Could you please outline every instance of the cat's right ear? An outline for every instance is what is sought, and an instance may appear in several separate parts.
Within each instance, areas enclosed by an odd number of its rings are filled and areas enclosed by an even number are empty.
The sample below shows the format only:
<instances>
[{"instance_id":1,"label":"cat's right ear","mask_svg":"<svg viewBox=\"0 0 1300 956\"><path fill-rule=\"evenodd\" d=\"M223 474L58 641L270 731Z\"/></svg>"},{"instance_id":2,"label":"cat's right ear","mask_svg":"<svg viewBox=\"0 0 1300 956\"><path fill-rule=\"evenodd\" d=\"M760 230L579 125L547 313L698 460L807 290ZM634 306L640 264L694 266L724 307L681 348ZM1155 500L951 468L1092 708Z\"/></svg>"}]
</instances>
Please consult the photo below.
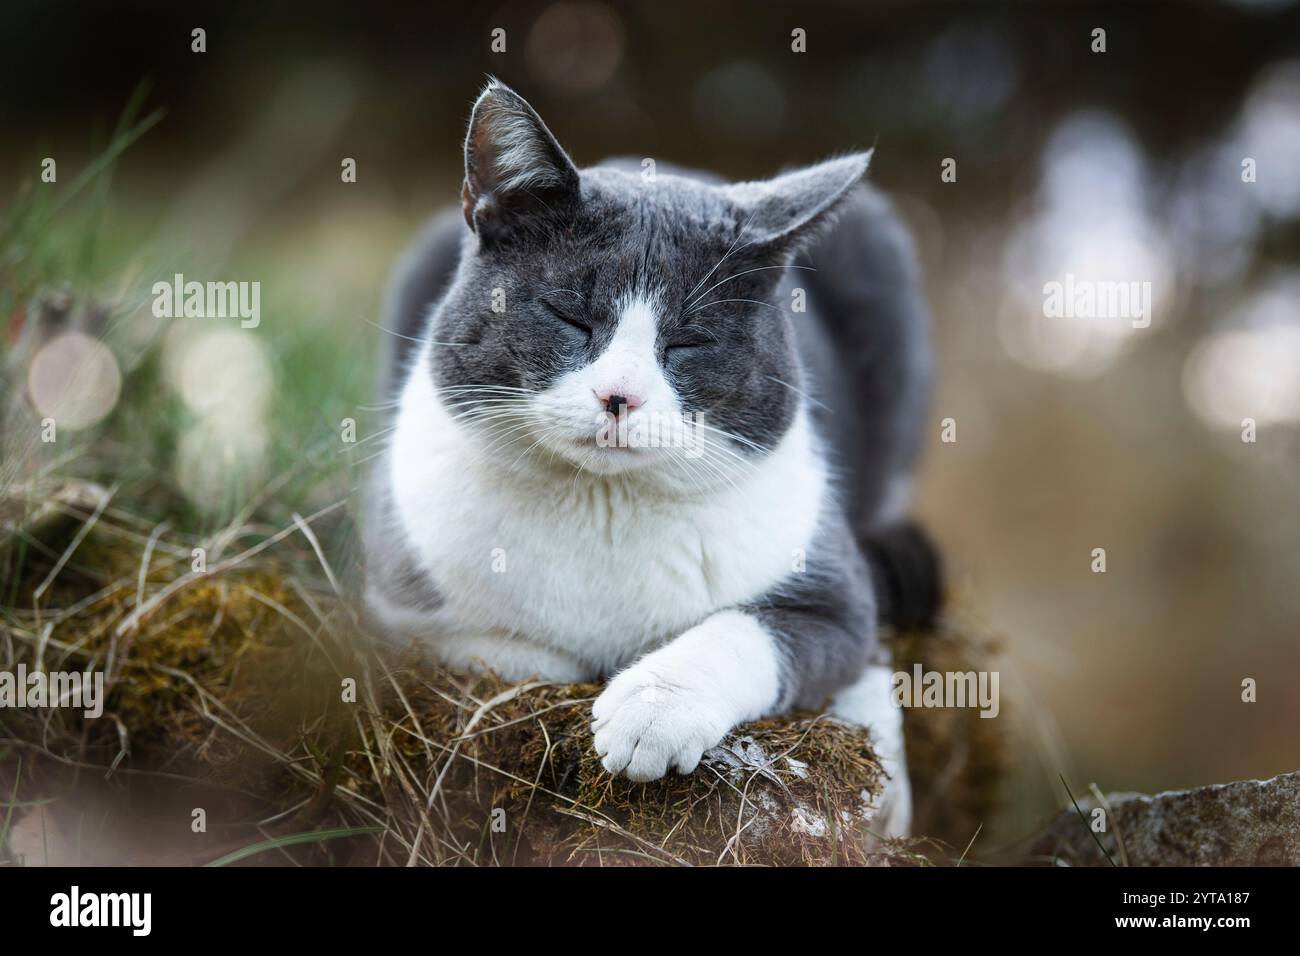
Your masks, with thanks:
<instances>
[{"instance_id":1,"label":"cat's right ear","mask_svg":"<svg viewBox=\"0 0 1300 956\"><path fill-rule=\"evenodd\" d=\"M870 150L815 164L763 182L734 184L725 188L748 212L746 233L755 247L790 251L805 239L839 207L866 173L872 155Z\"/></svg>"},{"instance_id":2,"label":"cat's right ear","mask_svg":"<svg viewBox=\"0 0 1300 956\"><path fill-rule=\"evenodd\" d=\"M579 172L532 107L514 91L493 78L480 95L473 108L465 144L465 178L462 190L462 207L466 222L482 241L491 242L519 228L527 229L550 216L560 215L579 196Z\"/></svg>"}]
</instances>

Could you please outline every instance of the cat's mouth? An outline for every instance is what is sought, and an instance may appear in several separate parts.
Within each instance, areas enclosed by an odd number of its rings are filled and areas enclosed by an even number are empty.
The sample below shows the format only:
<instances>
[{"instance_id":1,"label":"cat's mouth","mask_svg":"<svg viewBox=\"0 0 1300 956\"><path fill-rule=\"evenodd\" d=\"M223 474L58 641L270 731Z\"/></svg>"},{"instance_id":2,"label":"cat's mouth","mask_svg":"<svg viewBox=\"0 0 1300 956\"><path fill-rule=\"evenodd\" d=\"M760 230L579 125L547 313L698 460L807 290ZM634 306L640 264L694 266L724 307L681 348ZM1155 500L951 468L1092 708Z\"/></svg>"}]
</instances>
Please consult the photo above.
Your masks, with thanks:
<instances>
[{"instance_id":1,"label":"cat's mouth","mask_svg":"<svg viewBox=\"0 0 1300 956\"><path fill-rule=\"evenodd\" d=\"M598 435L569 438L569 443L583 450L590 450L594 449L623 454L642 454L648 449L625 443L613 443L602 440Z\"/></svg>"},{"instance_id":2,"label":"cat's mouth","mask_svg":"<svg viewBox=\"0 0 1300 956\"><path fill-rule=\"evenodd\" d=\"M613 474L642 469L653 464L655 457L651 448L639 447L634 443L610 442L603 435L569 435L560 440L560 453L579 469L600 474Z\"/></svg>"}]
</instances>

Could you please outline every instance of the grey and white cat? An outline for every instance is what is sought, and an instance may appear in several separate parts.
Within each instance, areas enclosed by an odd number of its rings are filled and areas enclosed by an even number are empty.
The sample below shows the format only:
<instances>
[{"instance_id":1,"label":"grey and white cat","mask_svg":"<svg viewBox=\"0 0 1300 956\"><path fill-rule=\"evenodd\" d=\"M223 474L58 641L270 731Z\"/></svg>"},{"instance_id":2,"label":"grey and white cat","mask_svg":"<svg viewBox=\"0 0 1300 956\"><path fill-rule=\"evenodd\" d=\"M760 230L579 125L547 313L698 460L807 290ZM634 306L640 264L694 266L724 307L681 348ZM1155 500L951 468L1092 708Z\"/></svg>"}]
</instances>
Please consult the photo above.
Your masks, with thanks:
<instances>
[{"instance_id":1,"label":"grey and white cat","mask_svg":"<svg viewBox=\"0 0 1300 956\"><path fill-rule=\"evenodd\" d=\"M367 520L367 608L388 633L421 638L450 666L489 667L506 677L608 682L593 706L594 745L608 770L641 781L687 772L737 724L797 707L822 708L871 726L893 779L890 830L906 830L908 803L899 711L889 703L889 673L877 645L877 623L925 623L938 606L938 565L922 534L901 520L929 393L928 320L906 234L882 197L861 184L870 154L852 154L757 183L728 184L705 175L619 162L578 170L528 103L495 80L477 98L468 129L461 208L434 221L398 268L385 325L400 336L388 363L396 409L394 438L374 476Z\"/></svg>"}]
</instances>

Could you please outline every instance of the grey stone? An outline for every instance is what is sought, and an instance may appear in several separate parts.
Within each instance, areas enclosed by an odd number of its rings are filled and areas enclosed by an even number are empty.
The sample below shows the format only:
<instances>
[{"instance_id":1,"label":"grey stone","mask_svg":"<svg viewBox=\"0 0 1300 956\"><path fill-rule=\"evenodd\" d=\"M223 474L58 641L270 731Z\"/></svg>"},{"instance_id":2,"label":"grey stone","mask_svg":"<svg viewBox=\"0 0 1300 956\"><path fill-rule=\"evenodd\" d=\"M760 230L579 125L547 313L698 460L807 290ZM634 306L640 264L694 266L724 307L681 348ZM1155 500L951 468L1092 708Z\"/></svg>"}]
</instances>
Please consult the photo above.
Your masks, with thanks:
<instances>
[{"instance_id":1,"label":"grey stone","mask_svg":"<svg viewBox=\"0 0 1300 956\"><path fill-rule=\"evenodd\" d=\"M1094 834L1117 864L1140 866L1251 866L1300 866L1300 771L1262 780L1248 780L1152 795L1122 793L1107 795L1106 832ZM1071 865L1108 865L1090 827L1097 802L1090 798L1078 801L1089 823L1082 821L1072 805L1060 813L1034 847L1034 857Z\"/></svg>"}]
</instances>

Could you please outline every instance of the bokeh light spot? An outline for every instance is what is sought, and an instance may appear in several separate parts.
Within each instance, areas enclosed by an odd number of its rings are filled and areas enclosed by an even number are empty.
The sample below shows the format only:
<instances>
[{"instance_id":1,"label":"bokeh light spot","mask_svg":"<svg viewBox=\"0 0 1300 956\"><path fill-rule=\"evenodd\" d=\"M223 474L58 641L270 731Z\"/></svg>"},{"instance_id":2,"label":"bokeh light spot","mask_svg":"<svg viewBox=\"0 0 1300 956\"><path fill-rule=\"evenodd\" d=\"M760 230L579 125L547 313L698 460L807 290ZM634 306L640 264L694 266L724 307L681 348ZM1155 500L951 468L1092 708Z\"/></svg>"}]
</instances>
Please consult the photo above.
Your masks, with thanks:
<instances>
[{"instance_id":1,"label":"bokeh light spot","mask_svg":"<svg viewBox=\"0 0 1300 956\"><path fill-rule=\"evenodd\" d=\"M121 390L121 373L115 356L103 343L80 332L69 332L54 337L39 349L29 367L28 392L33 405L41 416L54 419L58 427L73 430L89 428L107 417L117 404Z\"/></svg>"}]
</instances>

